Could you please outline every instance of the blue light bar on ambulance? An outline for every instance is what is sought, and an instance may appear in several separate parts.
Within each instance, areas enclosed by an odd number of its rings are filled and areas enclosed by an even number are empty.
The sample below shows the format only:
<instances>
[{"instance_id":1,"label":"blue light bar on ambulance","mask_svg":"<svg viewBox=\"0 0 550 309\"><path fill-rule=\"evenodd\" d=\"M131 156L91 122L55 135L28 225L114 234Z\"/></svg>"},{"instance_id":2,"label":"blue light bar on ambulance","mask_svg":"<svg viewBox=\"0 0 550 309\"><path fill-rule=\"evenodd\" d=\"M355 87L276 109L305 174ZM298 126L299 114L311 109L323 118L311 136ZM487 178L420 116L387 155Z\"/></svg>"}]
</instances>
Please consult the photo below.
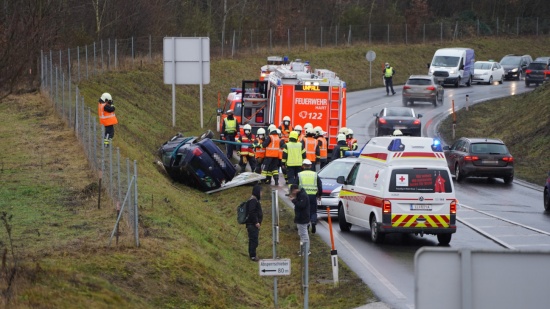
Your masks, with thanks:
<instances>
[{"instance_id":1,"label":"blue light bar on ambulance","mask_svg":"<svg viewBox=\"0 0 550 309\"><path fill-rule=\"evenodd\" d=\"M431 147L434 152L443 152L443 151L440 139L434 138L433 141L433 143Z\"/></svg>"},{"instance_id":2,"label":"blue light bar on ambulance","mask_svg":"<svg viewBox=\"0 0 550 309\"><path fill-rule=\"evenodd\" d=\"M232 87L231 89L230 87L230 92L242 93L242 89L239 87Z\"/></svg>"}]
</instances>

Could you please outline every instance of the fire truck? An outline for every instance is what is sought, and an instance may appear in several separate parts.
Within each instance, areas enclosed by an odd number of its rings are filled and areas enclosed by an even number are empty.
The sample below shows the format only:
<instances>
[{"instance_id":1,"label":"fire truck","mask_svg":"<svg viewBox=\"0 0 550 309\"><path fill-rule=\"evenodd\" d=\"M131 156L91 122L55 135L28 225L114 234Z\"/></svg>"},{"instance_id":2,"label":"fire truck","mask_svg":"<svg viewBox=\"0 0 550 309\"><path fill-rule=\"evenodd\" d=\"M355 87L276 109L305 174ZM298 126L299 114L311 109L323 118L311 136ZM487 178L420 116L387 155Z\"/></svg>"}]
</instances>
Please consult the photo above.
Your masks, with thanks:
<instances>
[{"instance_id":1,"label":"fire truck","mask_svg":"<svg viewBox=\"0 0 550 309\"><path fill-rule=\"evenodd\" d=\"M279 126L282 122L284 116L290 116L292 126L300 125L303 127L306 123L310 123L314 126L320 126L327 134L328 147L331 151L337 143L338 130L346 125L346 83L338 78L337 74L327 69L316 69L312 74L302 71L298 72L284 67L279 67L272 71L266 80L243 80L241 89L236 89L229 94L222 109L218 108L218 131L220 131L228 109L232 109L240 125L251 124L254 133L260 127L266 128L271 124Z\"/></svg>"}]
</instances>

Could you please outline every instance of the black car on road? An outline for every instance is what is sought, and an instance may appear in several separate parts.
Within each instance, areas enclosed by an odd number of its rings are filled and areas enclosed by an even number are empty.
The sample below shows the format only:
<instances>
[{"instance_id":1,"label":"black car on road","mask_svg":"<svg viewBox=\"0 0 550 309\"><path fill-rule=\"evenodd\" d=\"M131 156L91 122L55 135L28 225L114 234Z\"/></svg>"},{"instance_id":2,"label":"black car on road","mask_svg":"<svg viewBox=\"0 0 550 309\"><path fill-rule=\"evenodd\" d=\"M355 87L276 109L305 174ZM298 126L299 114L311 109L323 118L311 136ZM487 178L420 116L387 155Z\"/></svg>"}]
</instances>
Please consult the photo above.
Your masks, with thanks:
<instances>
[{"instance_id":1,"label":"black car on road","mask_svg":"<svg viewBox=\"0 0 550 309\"><path fill-rule=\"evenodd\" d=\"M453 172L457 182L461 182L464 178L472 176L479 177L487 177L502 178L506 184L512 183L514 176L514 160L504 143L500 139L490 138L469 138L461 137L451 147L447 146L444 147L445 155L449 169Z\"/></svg>"},{"instance_id":2,"label":"black car on road","mask_svg":"<svg viewBox=\"0 0 550 309\"><path fill-rule=\"evenodd\" d=\"M504 70L505 76L504 74L505 79L515 79L520 80L524 77L524 73L528 66L532 61L532 57L529 55L515 55L512 54L504 56L501 60L500 63Z\"/></svg>"},{"instance_id":3,"label":"black car on road","mask_svg":"<svg viewBox=\"0 0 550 309\"><path fill-rule=\"evenodd\" d=\"M421 123L420 119L423 115L415 113L414 109L406 107L386 107L379 112L374 114L376 118L375 123L375 136L392 135L395 130L400 130L403 135L417 136L421 136Z\"/></svg>"},{"instance_id":4,"label":"black car on road","mask_svg":"<svg viewBox=\"0 0 550 309\"><path fill-rule=\"evenodd\" d=\"M525 84L528 88L532 84L539 85L550 79L550 69L548 63L540 61L531 62L525 71Z\"/></svg>"}]
</instances>

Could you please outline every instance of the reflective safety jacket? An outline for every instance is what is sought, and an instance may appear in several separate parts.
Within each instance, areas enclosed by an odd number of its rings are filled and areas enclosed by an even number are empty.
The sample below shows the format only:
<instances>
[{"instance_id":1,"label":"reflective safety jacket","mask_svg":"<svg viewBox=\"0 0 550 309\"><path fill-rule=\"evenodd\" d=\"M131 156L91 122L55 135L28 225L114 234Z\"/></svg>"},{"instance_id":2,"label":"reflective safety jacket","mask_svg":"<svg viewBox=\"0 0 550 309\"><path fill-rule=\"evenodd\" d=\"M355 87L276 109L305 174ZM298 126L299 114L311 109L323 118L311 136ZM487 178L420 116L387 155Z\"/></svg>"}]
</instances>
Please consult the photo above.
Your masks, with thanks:
<instances>
[{"instance_id":1,"label":"reflective safety jacket","mask_svg":"<svg viewBox=\"0 0 550 309\"><path fill-rule=\"evenodd\" d=\"M262 145L264 140L259 138L258 137L255 141L256 146L257 145L254 150L255 156L255 158L265 158L265 154L266 150L264 149Z\"/></svg>"},{"instance_id":2,"label":"reflective safety jacket","mask_svg":"<svg viewBox=\"0 0 550 309\"><path fill-rule=\"evenodd\" d=\"M302 143L296 141L293 139L286 143L283 149L283 155L282 162L286 164L286 166L302 166L303 159L305 158L305 150L303 147Z\"/></svg>"},{"instance_id":3,"label":"reflective safety jacket","mask_svg":"<svg viewBox=\"0 0 550 309\"><path fill-rule=\"evenodd\" d=\"M237 121L234 117L234 119L225 118L224 121L224 132L222 133L228 134L232 134L236 133L237 127Z\"/></svg>"},{"instance_id":4,"label":"reflective safety jacket","mask_svg":"<svg viewBox=\"0 0 550 309\"><path fill-rule=\"evenodd\" d=\"M264 145L268 142L269 142L265 148L266 150L265 157L268 158L279 158L279 152L281 151L280 146L280 140L279 136L275 133L276 134L271 134L267 137L263 144Z\"/></svg>"},{"instance_id":5,"label":"reflective safety jacket","mask_svg":"<svg viewBox=\"0 0 550 309\"><path fill-rule=\"evenodd\" d=\"M308 195L315 195L319 196L322 191L322 184L319 182L321 181L318 176L316 172L310 170L306 170L299 173L298 172L299 183L299 187L304 189Z\"/></svg>"},{"instance_id":6,"label":"reflective safety jacket","mask_svg":"<svg viewBox=\"0 0 550 309\"><path fill-rule=\"evenodd\" d=\"M353 138L349 139L346 139L347 144L350 150L354 151L357 150L358 146L357 141L357 139Z\"/></svg>"},{"instance_id":7,"label":"reflective safety jacket","mask_svg":"<svg viewBox=\"0 0 550 309\"><path fill-rule=\"evenodd\" d=\"M317 143L318 143L316 139L312 137L306 137L304 140L304 147L306 151L306 158L310 160L313 164L316 161L319 156L319 148Z\"/></svg>"},{"instance_id":8,"label":"reflective safety jacket","mask_svg":"<svg viewBox=\"0 0 550 309\"><path fill-rule=\"evenodd\" d=\"M254 155L253 151L251 147L247 145L240 145L237 147L240 147L240 155L243 156L252 156ZM238 138L237 142L245 144L251 144L254 138L253 135L243 135Z\"/></svg>"},{"instance_id":9,"label":"reflective safety jacket","mask_svg":"<svg viewBox=\"0 0 550 309\"><path fill-rule=\"evenodd\" d=\"M280 138L286 142L290 141L289 140L289 135L293 130L292 126L288 126L287 128L284 124L281 124L279 128L281 131L282 137Z\"/></svg>"},{"instance_id":10,"label":"reflective safety jacket","mask_svg":"<svg viewBox=\"0 0 550 309\"><path fill-rule=\"evenodd\" d=\"M110 112L109 112L105 110L106 103L99 102L98 107L98 112L100 123L104 126L109 126L117 124L118 122L114 111ZM112 106L113 108L114 110L114 106Z\"/></svg>"},{"instance_id":11,"label":"reflective safety jacket","mask_svg":"<svg viewBox=\"0 0 550 309\"><path fill-rule=\"evenodd\" d=\"M394 73L393 67L389 67L391 68L385 68L384 71L384 76L387 78L393 77Z\"/></svg>"},{"instance_id":12,"label":"reflective safety jacket","mask_svg":"<svg viewBox=\"0 0 550 309\"><path fill-rule=\"evenodd\" d=\"M323 136L319 136L317 139L319 147L320 157L320 159L326 160L328 156L327 140Z\"/></svg>"}]
</instances>

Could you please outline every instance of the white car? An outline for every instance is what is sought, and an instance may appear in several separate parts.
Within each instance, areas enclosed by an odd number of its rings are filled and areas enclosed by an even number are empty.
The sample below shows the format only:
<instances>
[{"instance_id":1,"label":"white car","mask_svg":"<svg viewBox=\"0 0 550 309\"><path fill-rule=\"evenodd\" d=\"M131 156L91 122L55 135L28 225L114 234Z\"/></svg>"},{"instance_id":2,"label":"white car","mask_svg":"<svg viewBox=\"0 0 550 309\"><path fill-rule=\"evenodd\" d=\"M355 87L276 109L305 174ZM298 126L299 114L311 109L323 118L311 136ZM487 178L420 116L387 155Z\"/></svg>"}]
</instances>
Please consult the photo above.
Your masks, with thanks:
<instances>
[{"instance_id":1,"label":"white car","mask_svg":"<svg viewBox=\"0 0 550 309\"><path fill-rule=\"evenodd\" d=\"M504 70L500 64L501 63L490 61L476 61L474 65L474 73L473 82L491 84L497 80L501 85L503 83L504 75Z\"/></svg>"}]
</instances>

